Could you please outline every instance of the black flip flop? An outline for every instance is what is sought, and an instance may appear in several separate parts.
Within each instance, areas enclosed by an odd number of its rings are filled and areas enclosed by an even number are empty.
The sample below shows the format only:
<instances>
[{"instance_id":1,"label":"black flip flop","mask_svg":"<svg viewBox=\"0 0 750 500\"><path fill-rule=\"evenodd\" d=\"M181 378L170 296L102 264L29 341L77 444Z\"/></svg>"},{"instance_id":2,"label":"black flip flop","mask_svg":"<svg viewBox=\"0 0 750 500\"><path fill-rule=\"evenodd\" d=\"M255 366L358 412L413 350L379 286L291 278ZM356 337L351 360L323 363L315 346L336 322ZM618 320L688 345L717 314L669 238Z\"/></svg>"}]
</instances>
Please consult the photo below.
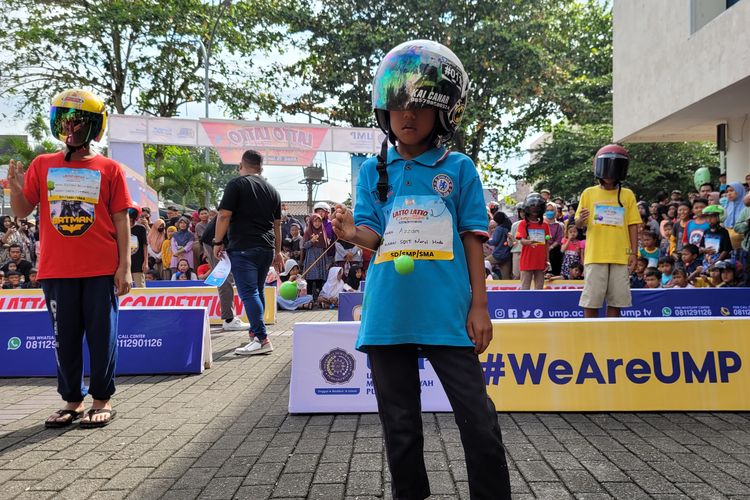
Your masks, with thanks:
<instances>
[{"instance_id":1,"label":"black flip flop","mask_svg":"<svg viewBox=\"0 0 750 500\"><path fill-rule=\"evenodd\" d=\"M89 418L89 422L83 421L78 425L82 428L88 429L93 428L99 428L107 426L115 417L117 413L115 409L109 409L103 408L101 409L91 409L87 412L86 412ZM102 421L92 421L91 418L95 415L102 413L107 413L111 416L107 419Z\"/></svg>"},{"instance_id":2,"label":"black flip flop","mask_svg":"<svg viewBox=\"0 0 750 500\"><path fill-rule=\"evenodd\" d=\"M82 418L85 412L83 411L78 412L74 410L61 409L55 412L59 417L70 416L71 418L61 421L53 420L55 421L45 421L45 428L61 428L66 427L70 425L75 421Z\"/></svg>"}]
</instances>

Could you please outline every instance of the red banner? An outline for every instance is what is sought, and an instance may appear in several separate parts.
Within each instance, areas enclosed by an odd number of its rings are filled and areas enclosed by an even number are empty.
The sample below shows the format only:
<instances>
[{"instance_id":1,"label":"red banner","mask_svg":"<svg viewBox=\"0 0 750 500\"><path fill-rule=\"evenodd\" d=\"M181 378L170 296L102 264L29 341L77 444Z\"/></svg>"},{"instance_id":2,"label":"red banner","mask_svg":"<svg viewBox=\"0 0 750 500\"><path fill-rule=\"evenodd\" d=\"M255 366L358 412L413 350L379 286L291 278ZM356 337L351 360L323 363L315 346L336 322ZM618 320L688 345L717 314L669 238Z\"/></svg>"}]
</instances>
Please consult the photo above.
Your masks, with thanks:
<instances>
[{"instance_id":1,"label":"red banner","mask_svg":"<svg viewBox=\"0 0 750 500\"><path fill-rule=\"evenodd\" d=\"M290 124L279 124L261 123L250 125L246 123L241 124L225 122L200 121L201 125L211 143L216 149L224 163L231 164L238 164L244 151L248 149L258 150L264 157L264 164L272 165L309 166L312 162L316 153L325 145L323 149L330 150L331 136L327 127L297 126Z\"/></svg>"}]
</instances>

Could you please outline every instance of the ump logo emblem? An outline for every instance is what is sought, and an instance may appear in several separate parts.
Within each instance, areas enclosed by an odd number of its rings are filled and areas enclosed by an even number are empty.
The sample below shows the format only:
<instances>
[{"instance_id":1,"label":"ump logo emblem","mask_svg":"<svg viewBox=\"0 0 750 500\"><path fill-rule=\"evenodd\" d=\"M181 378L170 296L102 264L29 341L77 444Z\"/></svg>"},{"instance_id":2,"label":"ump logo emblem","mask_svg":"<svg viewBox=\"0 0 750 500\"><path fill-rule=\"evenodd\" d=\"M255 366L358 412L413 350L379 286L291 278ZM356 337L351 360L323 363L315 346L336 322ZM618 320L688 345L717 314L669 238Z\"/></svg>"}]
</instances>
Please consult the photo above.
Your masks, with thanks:
<instances>
[{"instance_id":1,"label":"ump logo emblem","mask_svg":"<svg viewBox=\"0 0 750 500\"><path fill-rule=\"evenodd\" d=\"M443 174L438 174L433 178L432 185L433 189L442 197L447 197L452 193L453 187L453 182L449 175Z\"/></svg>"},{"instance_id":2,"label":"ump logo emblem","mask_svg":"<svg viewBox=\"0 0 750 500\"><path fill-rule=\"evenodd\" d=\"M340 348L335 348L323 356L320 361L320 367L322 374L326 381L332 384L343 384L351 380L353 376L356 364L353 356L346 351Z\"/></svg>"}]
</instances>

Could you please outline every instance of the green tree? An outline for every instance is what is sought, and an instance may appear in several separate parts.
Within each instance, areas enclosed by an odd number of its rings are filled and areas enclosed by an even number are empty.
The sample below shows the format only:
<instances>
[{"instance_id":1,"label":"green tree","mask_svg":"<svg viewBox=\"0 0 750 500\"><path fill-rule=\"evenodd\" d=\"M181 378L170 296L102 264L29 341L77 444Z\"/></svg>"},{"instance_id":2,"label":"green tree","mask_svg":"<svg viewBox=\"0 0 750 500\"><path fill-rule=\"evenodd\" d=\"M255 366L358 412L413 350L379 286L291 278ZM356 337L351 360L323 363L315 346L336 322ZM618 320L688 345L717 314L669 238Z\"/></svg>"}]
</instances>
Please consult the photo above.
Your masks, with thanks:
<instances>
[{"instance_id":1,"label":"green tree","mask_svg":"<svg viewBox=\"0 0 750 500\"><path fill-rule=\"evenodd\" d=\"M148 182L160 195L173 200L179 200L183 206L199 206L203 204L204 194L208 191L215 197L215 188L210 179L216 172L216 165L203 163L193 151L183 151L165 158L161 166L152 170L147 176Z\"/></svg>"},{"instance_id":2,"label":"green tree","mask_svg":"<svg viewBox=\"0 0 750 500\"><path fill-rule=\"evenodd\" d=\"M288 70L292 80L308 89L285 105L284 110L326 116L332 123L366 127L373 124L371 105L371 83L375 69L387 50L406 40L420 38L435 40L449 46L463 62L472 84L464 125L455 138L454 149L464 151L477 161L481 154L488 159L497 159L517 147L529 131L543 127L552 115L591 114L593 110L580 110L581 104L607 91L598 87L608 82L590 81L602 57L585 46L600 35L601 26L606 25L609 11L597 1L573 2L566 0L477 0L454 2L427 0L401 1L327 0L321 3L310 1L307 16L291 16L290 31L301 38L307 56ZM595 34L588 33L589 23L594 21Z\"/></svg>"},{"instance_id":3,"label":"green tree","mask_svg":"<svg viewBox=\"0 0 750 500\"><path fill-rule=\"evenodd\" d=\"M43 109L52 95L65 88L86 87L105 98L110 108L118 113L135 112L167 117L175 115L180 104L204 99L202 67L205 62L196 40L204 42L211 61L211 101L220 103L236 116L242 115L256 100L263 102L264 75L253 70L253 65L238 61L238 53L248 58L265 53L282 39L283 31L278 23L282 12L292 8L285 0L243 0L212 2L201 0L131 0L85 1L56 0L37 2L22 0L4 0L0 15L0 53L13 55L0 58L0 92L21 97L22 109Z\"/></svg>"},{"instance_id":4,"label":"green tree","mask_svg":"<svg viewBox=\"0 0 750 500\"><path fill-rule=\"evenodd\" d=\"M551 139L531 152L533 159L526 169L522 177L537 189L547 188L554 194L569 200L577 199L585 188L595 184L592 161L597 149L611 142L612 125L572 125L561 123L551 129ZM686 192L693 189L693 172L700 167L718 165L718 157L712 145L704 143L625 143L631 158L628 176L624 185L632 189L639 199L654 200L657 192L677 189Z\"/></svg>"},{"instance_id":5,"label":"green tree","mask_svg":"<svg viewBox=\"0 0 750 500\"><path fill-rule=\"evenodd\" d=\"M20 160L26 167L38 154L51 153L61 150L59 144L49 140L44 140L34 146L30 145L26 139L18 137L4 137L0 143L0 151L5 152L0 155L0 164L7 164L11 159Z\"/></svg>"}]
</instances>

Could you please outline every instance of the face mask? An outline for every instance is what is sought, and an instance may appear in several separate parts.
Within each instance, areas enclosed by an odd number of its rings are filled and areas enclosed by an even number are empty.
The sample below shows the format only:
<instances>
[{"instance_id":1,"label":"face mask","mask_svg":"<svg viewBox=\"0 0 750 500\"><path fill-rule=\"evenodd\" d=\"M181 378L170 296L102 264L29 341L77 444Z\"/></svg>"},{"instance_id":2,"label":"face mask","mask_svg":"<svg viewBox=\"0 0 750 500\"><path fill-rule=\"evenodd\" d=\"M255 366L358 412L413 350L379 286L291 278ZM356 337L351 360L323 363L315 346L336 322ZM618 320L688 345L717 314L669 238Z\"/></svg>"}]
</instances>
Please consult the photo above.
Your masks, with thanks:
<instances>
[{"instance_id":1,"label":"face mask","mask_svg":"<svg viewBox=\"0 0 750 500\"><path fill-rule=\"evenodd\" d=\"M281 213L282 217L286 217L288 212L286 210L282 210Z\"/></svg>"},{"instance_id":2,"label":"face mask","mask_svg":"<svg viewBox=\"0 0 750 500\"><path fill-rule=\"evenodd\" d=\"M549 219L553 219L555 216L555 212L553 211L546 211L544 214L545 217Z\"/></svg>"},{"instance_id":3,"label":"face mask","mask_svg":"<svg viewBox=\"0 0 750 500\"><path fill-rule=\"evenodd\" d=\"M721 206L726 207L729 201L727 197L722 197L724 198L720 198L719 202Z\"/></svg>"}]
</instances>

